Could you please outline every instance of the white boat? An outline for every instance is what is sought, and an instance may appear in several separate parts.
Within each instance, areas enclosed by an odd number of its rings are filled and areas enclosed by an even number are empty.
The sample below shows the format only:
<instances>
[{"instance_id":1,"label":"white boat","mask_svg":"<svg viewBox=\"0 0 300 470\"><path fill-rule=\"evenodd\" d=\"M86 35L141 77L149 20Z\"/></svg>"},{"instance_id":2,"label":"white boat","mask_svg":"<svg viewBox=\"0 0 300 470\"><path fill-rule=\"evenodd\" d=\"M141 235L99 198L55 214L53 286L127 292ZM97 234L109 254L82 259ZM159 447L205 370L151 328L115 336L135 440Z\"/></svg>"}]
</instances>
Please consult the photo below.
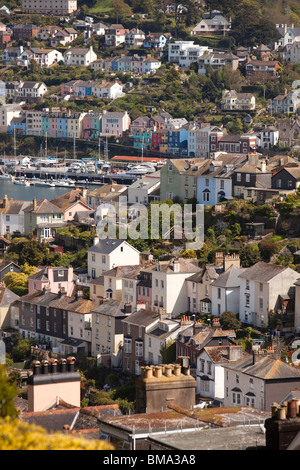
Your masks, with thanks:
<instances>
[{"instance_id":1,"label":"white boat","mask_svg":"<svg viewBox=\"0 0 300 470\"><path fill-rule=\"evenodd\" d=\"M14 182L14 184L19 185L25 186L28 187L30 186L30 182L28 180L24 179L15 179Z\"/></svg>"},{"instance_id":2,"label":"white boat","mask_svg":"<svg viewBox=\"0 0 300 470\"><path fill-rule=\"evenodd\" d=\"M0 180L9 180L13 179L11 177L11 175L3 173L0 173Z\"/></svg>"},{"instance_id":3,"label":"white boat","mask_svg":"<svg viewBox=\"0 0 300 470\"><path fill-rule=\"evenodd\" d=\"M65 180L61 179L63 180L56 180L54 181L55 185L55 186L60 187L75 187L75 182L74 182L70 180Z\"/></svg>"},{"instance_id":4,"label":"white boat","mask_svg":"<svg viewBox=\"0 0 300 470\"><path fill-rule=\"evenodd\" d=\"M134 166L127 171L126 174L133 175L141 175L145 174L149 172L149 168L144 167L146 166L139 165L135 165L137 166Z\"/></svg>"},{"instance_id":5,"label":"white boat","mask_svg":"<svg viewBox=\"0 0 300 470\"><path fill-rule=\"evenodd\" d=\"M37 186L53 187L54 188L56 186L54 182L52 181L41 180L37 180L34 184Z\"/></svg>"}]
</instances>

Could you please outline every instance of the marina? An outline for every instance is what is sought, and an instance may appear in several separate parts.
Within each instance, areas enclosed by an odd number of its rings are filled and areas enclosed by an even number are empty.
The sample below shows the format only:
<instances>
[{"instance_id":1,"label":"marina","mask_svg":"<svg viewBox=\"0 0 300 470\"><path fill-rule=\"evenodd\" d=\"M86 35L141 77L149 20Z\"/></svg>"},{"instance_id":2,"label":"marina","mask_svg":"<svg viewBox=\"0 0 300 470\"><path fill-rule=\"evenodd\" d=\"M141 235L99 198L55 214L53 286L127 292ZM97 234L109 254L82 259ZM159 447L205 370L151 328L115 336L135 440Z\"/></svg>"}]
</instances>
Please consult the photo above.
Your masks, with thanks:
<instances>
[{"instance_id":1,"label":"marina","mask_svg":"<svg viewBox=\"0 0 300 470\"><path fill-rule=\"evenodd\" d=\"M16 158L2 157L0 161L2 164L0 167L0 198L3 198L5 194L9 194L12 199L19 200L32 200L33 197L51 199L62 194L71 189L77 187L87 188L91 190L113 181L120 184L128 186L143 176L152 174L158 169L154 162L139 162L105 161L89 159L63 161L52 157L40 159L26 156L21 156Z\"/></svg>"}]
</instances>

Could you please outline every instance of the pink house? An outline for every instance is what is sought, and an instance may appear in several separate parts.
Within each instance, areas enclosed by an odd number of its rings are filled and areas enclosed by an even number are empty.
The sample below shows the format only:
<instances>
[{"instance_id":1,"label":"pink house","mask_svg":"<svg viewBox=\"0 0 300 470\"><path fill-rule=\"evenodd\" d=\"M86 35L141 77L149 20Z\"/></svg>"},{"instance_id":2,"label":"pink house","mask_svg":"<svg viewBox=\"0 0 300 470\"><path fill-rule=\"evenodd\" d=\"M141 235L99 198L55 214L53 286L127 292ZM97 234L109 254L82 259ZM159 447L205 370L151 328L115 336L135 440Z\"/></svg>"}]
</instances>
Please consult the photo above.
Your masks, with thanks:
<instances>
[{"instance_id":1,"label":"pink house","mask_svg":"<svg viewBox=\"0 0 300 470\"><path fill-rule=\"evenodd\" d=\"M42 291L45 289L49 289L53 293L58 293L61 289L65 291L68 296L74 295L76 288L76 284L77 276L74 274L72 266L66 267L53 267L49 266L39 270L34 274L28 277L28 293L31 294L37 291Z\"/></svg>"},{"instance_id":2,"label":"pink house","mask_svg":"<svg viewBox=\"0 0 300 470\"><path fill-rule=\"evenodd\" d=\"M50 120L49 124L50 128L50 136L56 137L57 135L57 117L52 117L50 116L49 120Z\"/></svg>"},{"instance_id":3,"label":"pink house","mask_svg":"<svg viewBox=\"0 0 300 470\"><path fill-rule=\"evenodd\" d=\"M121 112L109 112L103 109L102 124L102 131L101 136L122 136L125 131L129 130L131 122L131 120L127 111Z\"/></svg>"},{"instance_id":4,"label":"pink house","mask_svg":"<svg viewBox=\"0 0 300 470\"><path fill-rule=\"evenodd\" d=\"M51 203L60 208L64 212L63 216L63 220L66 222L74 220L75 216L77 212L89 212L93 209L86 204L86 200L85 189L75 188L74 189L58 197L51 200Z\"/></svg>"}]
</instances>

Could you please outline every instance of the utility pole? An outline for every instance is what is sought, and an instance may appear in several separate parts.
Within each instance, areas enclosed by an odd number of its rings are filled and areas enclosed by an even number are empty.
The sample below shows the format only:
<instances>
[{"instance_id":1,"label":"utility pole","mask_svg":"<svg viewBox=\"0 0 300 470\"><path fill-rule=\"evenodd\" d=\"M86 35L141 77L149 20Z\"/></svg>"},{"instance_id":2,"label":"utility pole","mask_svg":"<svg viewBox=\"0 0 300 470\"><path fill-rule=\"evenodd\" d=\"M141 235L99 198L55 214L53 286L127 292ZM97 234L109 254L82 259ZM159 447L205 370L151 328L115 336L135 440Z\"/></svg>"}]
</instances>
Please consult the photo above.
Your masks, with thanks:
<instances>
[{"instance_id":1,"label":"utility pole","mask_svg":"<svg viewBox=\"0 0 300 470\"><path fill-rule=\"evenodd\" d=\"M14 156L16 159L16 130L14 126Z\"/></svg>"},{"instance_id":2,"label":"utility pole","mask_svg":"<svg viewBox=\"0 0 300 470\"><path fill-rule=\"evenodd\" d=\"M106 139L105 152L105 160L107 163L108 159L108 138L106 135Z\"/></svg>"},{"instance_id":3,"label":"utility pole","mask_svg":"<svg viewBox=\"0 0 300 470\"><path fill-rule=\"evenodd\" d=\"M72 135L74 135L73 146L73 158L75 161L76 157L76 146L75 133Z\"/></svg>"}]
</instances>

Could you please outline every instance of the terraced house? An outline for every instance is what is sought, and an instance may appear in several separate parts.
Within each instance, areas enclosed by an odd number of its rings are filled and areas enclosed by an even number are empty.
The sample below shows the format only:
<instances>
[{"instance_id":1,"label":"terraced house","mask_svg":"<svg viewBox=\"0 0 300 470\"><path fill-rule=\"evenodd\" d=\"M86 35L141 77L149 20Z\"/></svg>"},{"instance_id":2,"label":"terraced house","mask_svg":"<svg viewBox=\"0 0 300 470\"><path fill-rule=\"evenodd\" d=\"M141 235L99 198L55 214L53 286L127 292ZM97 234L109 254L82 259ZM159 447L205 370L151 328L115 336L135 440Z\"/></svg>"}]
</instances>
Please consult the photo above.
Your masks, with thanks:
<instances>
[{"instance_id":1,"label":"terraced house","mask_svg":"<svg viewBox=\"0 0 300 470\"><path fill-rule=\"evenodd\" d=\"M78 353L86 355L90 355L91 349L91 323L92 311L98 304L97 300L92 301L87 299L84 299L81 292L77 292L76 296L68 296L62 290L58 293L52 293L46 289L23 296L19 303L19 328L20 332L24 338L34 338L38 341L42 337L51 346L52 350L61 354L73 354Z\"/></svg>"}]
</instances>

